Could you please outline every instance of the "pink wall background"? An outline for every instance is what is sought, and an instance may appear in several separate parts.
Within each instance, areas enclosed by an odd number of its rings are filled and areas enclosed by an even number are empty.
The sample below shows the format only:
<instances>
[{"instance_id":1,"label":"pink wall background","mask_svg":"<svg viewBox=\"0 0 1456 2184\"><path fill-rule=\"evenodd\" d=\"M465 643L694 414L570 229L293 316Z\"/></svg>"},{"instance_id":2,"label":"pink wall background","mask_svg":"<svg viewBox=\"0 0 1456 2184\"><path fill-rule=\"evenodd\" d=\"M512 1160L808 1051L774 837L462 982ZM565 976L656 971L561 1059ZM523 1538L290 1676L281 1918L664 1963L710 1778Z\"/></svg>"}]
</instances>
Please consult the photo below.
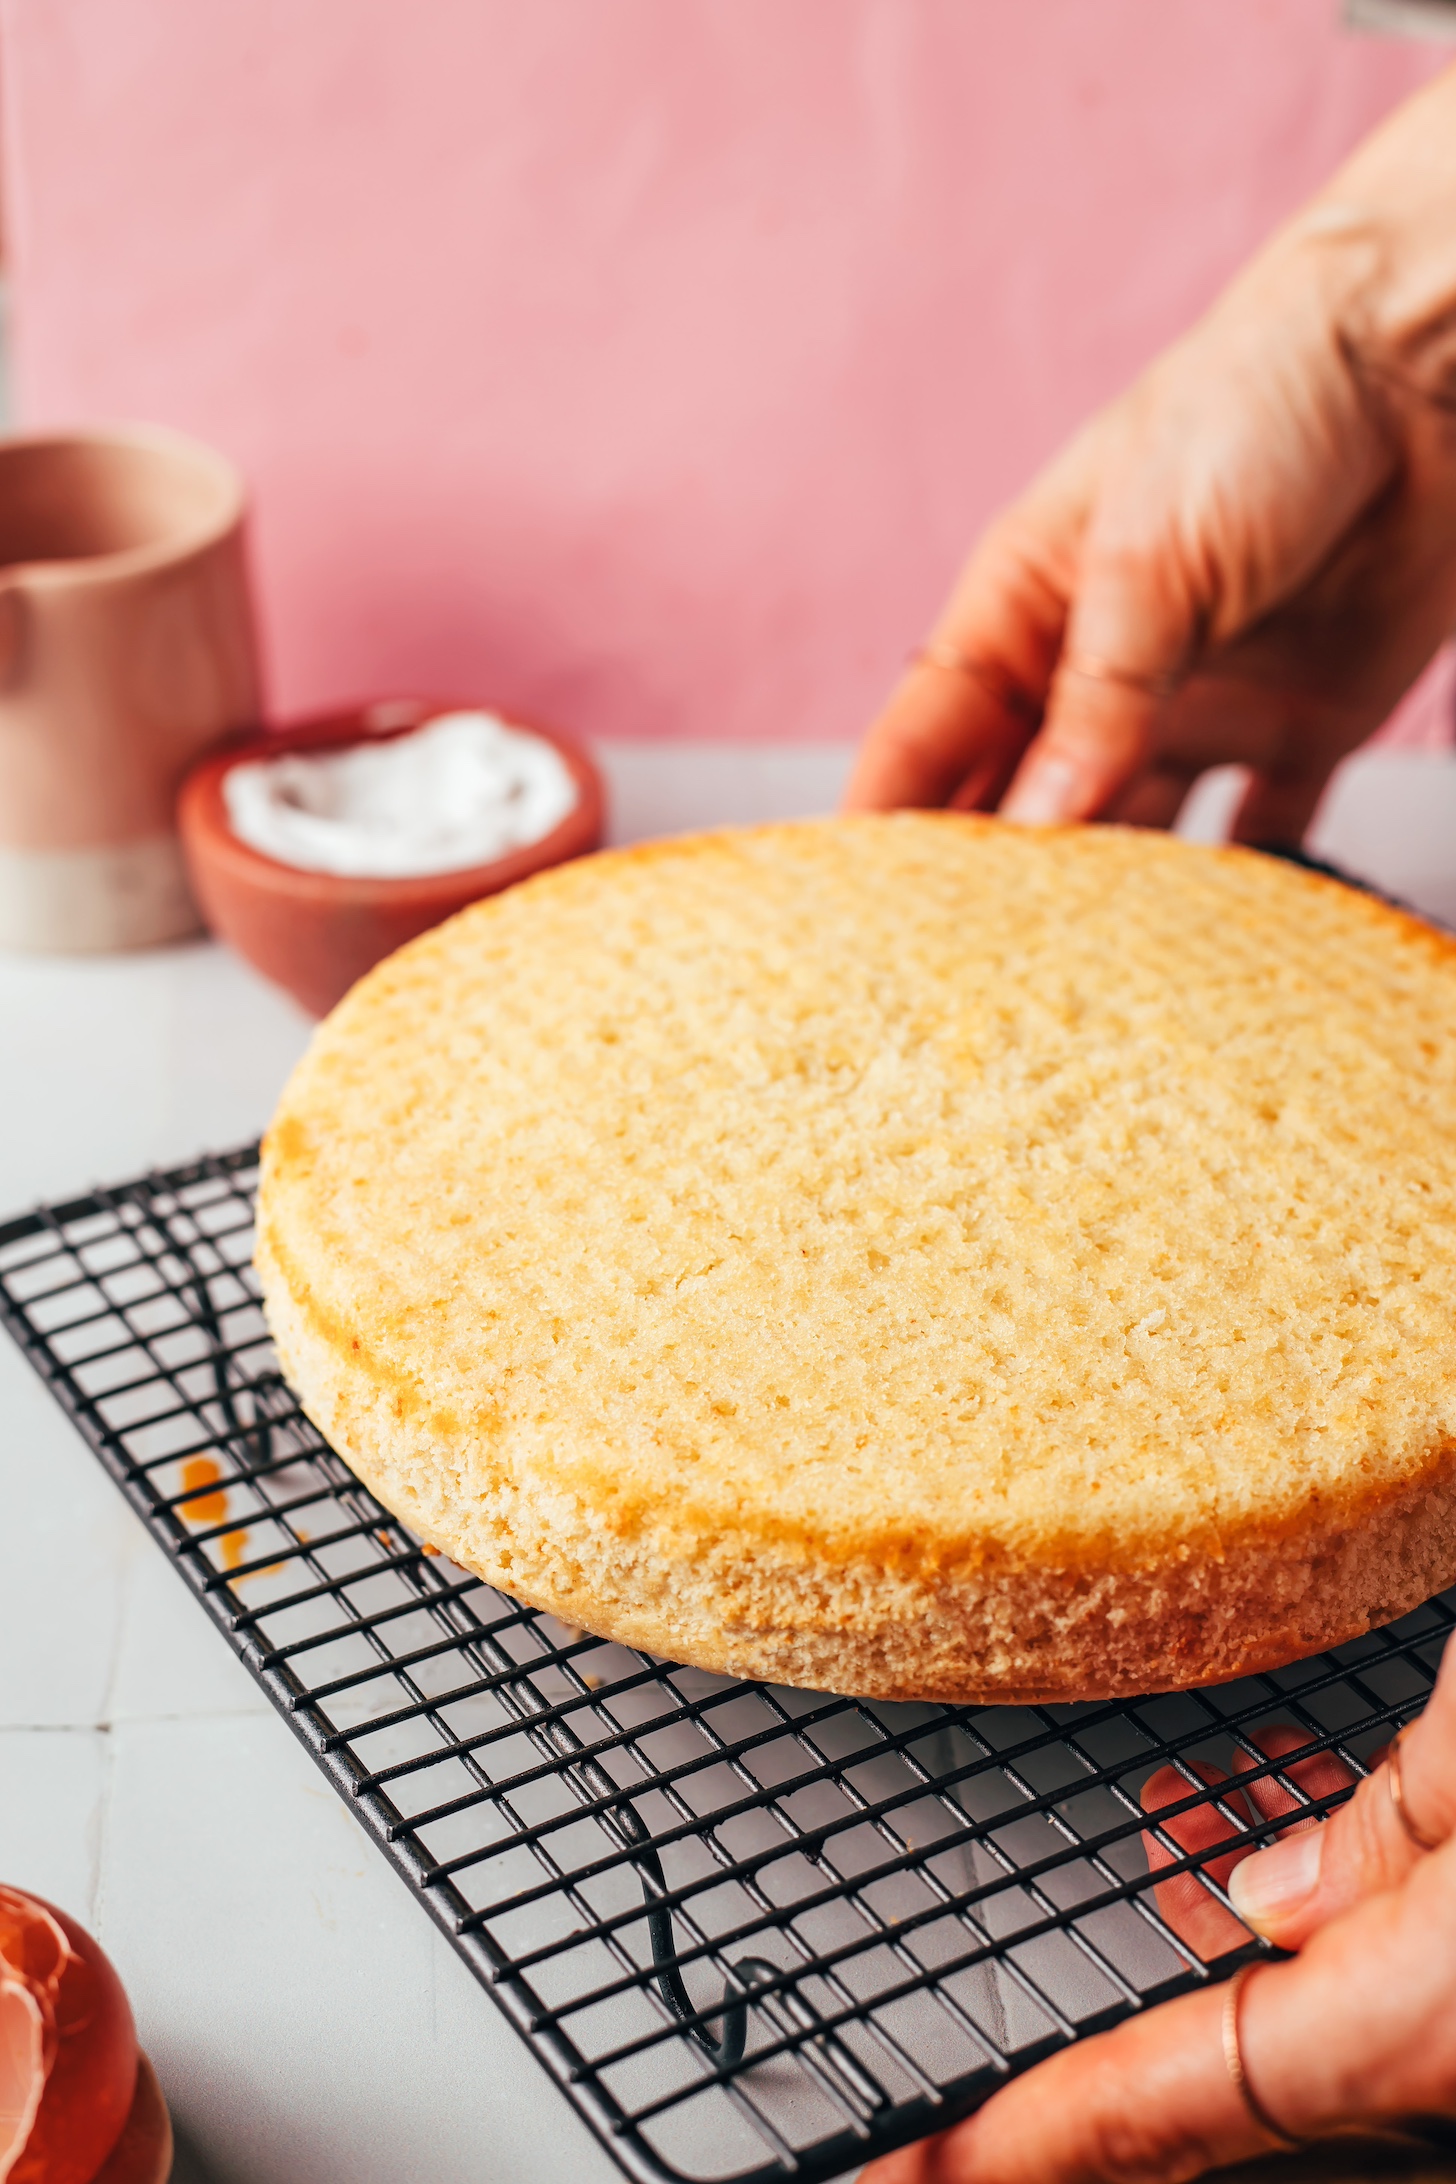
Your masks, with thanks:
<instances>
[{"instance_id":1,"label":"pink wall background","mask_svg":"<svg viewBox=\"0 0 1456 2184\"><path fill-rule=\"evenodd\" d=\"M1447 58L1441 50L1342 34L1333 0L409 0L2 0L7 198L22 423L151 417L199 434L237 457L256 490L255 548L274 704L283 711L400 687L479 693L587 734L780 739L854 736L922 628L981 521L1079 419L1198 311L1240 259L1378 117Z\"/></svg>"}]
</instances>

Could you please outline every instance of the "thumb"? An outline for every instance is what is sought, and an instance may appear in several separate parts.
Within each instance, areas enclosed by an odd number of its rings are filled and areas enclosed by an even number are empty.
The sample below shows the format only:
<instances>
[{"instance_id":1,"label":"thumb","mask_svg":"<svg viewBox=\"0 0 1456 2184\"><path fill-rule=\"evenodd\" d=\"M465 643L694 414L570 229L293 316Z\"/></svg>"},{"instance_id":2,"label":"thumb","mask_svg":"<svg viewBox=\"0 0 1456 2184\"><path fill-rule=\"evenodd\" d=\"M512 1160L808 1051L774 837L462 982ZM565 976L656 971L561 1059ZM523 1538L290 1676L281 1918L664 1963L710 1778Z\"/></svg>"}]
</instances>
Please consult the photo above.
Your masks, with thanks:
<instances>
[{"instance_id":1,"label":"thumb","mask_svg":"<svg viewBox=\"0 0 1456 2184\"><path fill-rule=\"evenodd\" d=\"M1402 1737L1398 1763L1388 1757L1359 1788L1354 1799L1321 1825L1290 1833L1270 1848L1252 1855L1233 1870L1226 1885L1235 1910L1253 1929L1286 1949L1297 1949L1319 1928L1367 1897L1400 1885L1426 1853L1420 1843L1440 1845L1456 1831L1456 1647L1448 1651L1429 1705ZM1392 1787L1392 1765L1398 1765L1398 1798Z\"/></svg>"},{"instance_id":2,"label":"thumb","mask_svg":"<svg viewBox=\"0 0 1456 2184\"><path fill-rule=\"evenodd\" d=\"M1003 817L1026 824L1058 824L1091 819L1103 815L1156 758L1169 703L1196 641L1200 617L1179 577L1179 557L1173 547L1115 551L1090 541L1042 729L1030 744L1001 807Z\"/></svg>"}]
</instances>

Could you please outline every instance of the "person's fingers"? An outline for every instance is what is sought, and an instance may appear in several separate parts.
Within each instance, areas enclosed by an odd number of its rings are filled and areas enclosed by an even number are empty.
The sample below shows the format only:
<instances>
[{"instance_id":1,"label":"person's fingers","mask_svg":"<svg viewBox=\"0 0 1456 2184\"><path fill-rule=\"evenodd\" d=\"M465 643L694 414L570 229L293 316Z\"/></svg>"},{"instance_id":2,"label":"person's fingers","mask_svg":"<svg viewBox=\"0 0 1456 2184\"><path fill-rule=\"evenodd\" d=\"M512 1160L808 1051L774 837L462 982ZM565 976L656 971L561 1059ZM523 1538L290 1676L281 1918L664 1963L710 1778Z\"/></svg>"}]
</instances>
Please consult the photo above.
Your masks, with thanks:
<instances>
[{"instance_id":1,"label":"person's fingers","mask_svg":"<svg viewBox=\"0 0 1456 2184\"><path fill-rule=\"evenodd\" d=\"M1254 2099L1290 2136L1309 2137L1361 2122L1377 2126L1412 2117L1451 2115L1456 2098L1456 1849L1428 1857L1406 1887L1375 1896L1328 1925L1293 1962L1258 1967L1238 1998L1238 2054ZM1184 2179L1269 2149L1272 2142L1236 2089L1224 2058L1224 1987L1181 1998L1059 2054L1007 2087L964 2124L866 2169L860 2184L1129 2184L1128 2179Z\"/></svg>"},{"instance_id":2,"label":"person's fingers","mask_svg":"<svg viewBox=\"0 0 1456 2184\"><path fill-rule=\"evenodd\" d=\"M1228 1891L1237 1913L1258 1932L1285 1948L1297 1949L1321 1927L1367 1897L1400 1885L1425 1854L1415 1838L1442 1844L1456 1831L1456 1649L1449 1650L1428 1707L1402 1738L1399 1763L1402 1803L1410 1826L1405 1825L1391 1786L1392 1762L1388 1757L1349 1802L1318 1828L1293 1830L1276 1844L1245 1859L1230 1875Z\"/></svg>"},{"instance_id":3,"label":"person's fingers","mask_svg":"<svg viewBox=\"0 0 1456 2184\"><path fill-rule=\"evenodd\" d=\"M942 636L911 661L861 748L842 802L848 812L942 807L978 808L1010 771L1036 719L1035 700L1005 675L989 649L974 652L966 645Z\"/></svg>"},{"instance_id":4,"label":"person's fingers","mask_svg":"<svg viewBox=\"0 0 1456 2184\"><path fill-rule=\"evenodd\" d=\"M987 751L978 763L974 765L948 800L948 809L989 813L995 810L1011 778L1020 755L1021 743L1019 739L1015 744Z\"/></svg>"},{"instance_id":5,"label":"person's fingers","mask_svg":"<svg viewBox=\"0 0 1456 2184\"><path fill-rule=\"evenodd\" d=\"M1261 1869L1266 1879L1240 1882L1234 1877L1237 1868L1265 1854L1247 1849L1231 1860L1225 1887L1246 1921L1251 1886L1256 1900L1261 1886L1282 1889L1302 1903L1324 1857L1323 1821L1309 1809L1297 1792L1302 1791L1310 1798L1326 1797L1350 1788L1358 1779L1336 1754L1327 1751L1302 1760L1293 1759L1281 1770L1282 1780L1266 1774L1243 1784L1243 1794L1257 1817L1289 1822L1281 1831L1282 1867L1277 1859ZM1310 1734L1291 1725L1278 1725L1256 1732L1252 1740L1265 1758L1282 1758L1309 1744ZM1241 1774L1257 1768L1261 1761L1241 1749L1235 1755L1235 1768Z\"/></svg>"},{"instance_id":6,"label":"person's fingers","mask_svg":"<svg viewBox=\"0 0 1456 2184\"><path fill-rule=\"evenodd\" d=\"M1311 738L1308 762L1285 771L1256 771L1252 774L1231 829L1230 839L1244 844L1298 846L1302 841L1327 786L1339 754L1333 752L1323 759Z\"/></svg>"},{"instance_id":7,"label":"person's fingers","mask_svg":"<svg viewBox=\"0 0 1456 2184\"><path fill-rule=\"evenodd\" d=\"M1247 1983L1240 2020L1241 2055L1253 2091L1263 2106L1292 2136L1311 2136L1358 2121L1374 2124L1456 2113L1456 1851L1449 1847L1420 1860L1402 1885L1375 1893L1320 1928L1291 1962L1262 1968Z\"/></svg>"},{"instance_id":8,"label":"person's fingers","mask_svg":"<svg viewBox=\"0 0 1456 2184\"><path fill-rule=\"evenodd\" d=\"M1156 762L1136 778L1107 808L1103 816L1109 823L1164 830L1172 826L1197 777L1180 767Z\"/></svg>"},{"instance_id":9,"label":"person's fingers","mask_svg":"<svg viewBox=\"0 0 1456 2184\"><path fill-rule=\"evenodd\" d=\"M1332 1820L1311 1829L1297 1823L1276 1847L1235 1864L1228 1885L1237 1902L1241 1875L1319 1844L1331 1908L1296 1963L1261 1969L1243 1997L1242 2056L1260 2102L1293 2133L1307 2133L1354 2118L1441 2107L1440 2086L1456 2079L1421 2028L1451 2007L1449 1951L1430 1942L1456 1923L1456 1851L1427 1856L1409 1842L1394 1811L1384 1768ZM1136 2176L1194 2177L1207 2167L1246 2158L1270 2144L1233 2088L1222 2057L1222 1989L1184 1998L1059 2055L1011 2085L964 2125L867 2169L862 2184L1093 2184ZM1456 1655L1403 1747L1403 1787L1421 1830L1456 1829ZM1162 1823L1174 1843L1207 1848L1231 1833L1229 1819L1203 1809ZM1294 1786L1319 1795L1341 1785L1349 1770L1323 1753L1282 1769ZM1242 1787L1276 1821L1302 1809L1291 1790L1268 1778ZM1186 1776L1160 1769L1143 1792L1149 1810L1162 1810L1189 1794ZM1262 1732L1255 1742L1272 1758L1297 1749L1302 1733L1287 1726ZM1377 1871L1355 1818L1363 1802L1380 1863ZM1408 1877L1423 1895L1414 1910L1396 1883ZM1167 1845L1149 1841L1150 1865L1170 1862ZM1357 1873L1366 1899L1347 1895ZM1217 1781L1217 1770L1200 1764L1200 1778ZM1290 1928L1273 1937L1295 1946Z\"/></svg>"},{"instance_id":10,"label":"person's fingers","mask_svg":"<svg viewBox=\"0 0 1456 2184\"><path fill-rule=\"evenodd\" d=\"M1274 2142L1258 2127L1233 2086L1222 2055L1222 1989L1214 1988L1182 1998L1059 2053L1000 2092L981 2111L946 2133L869 2165L859 2184L1102 2184L1102 2179L1181 2179L1270 2150Z\"/></svg>"},{"instance_id":11,"label":"person's fingers","mask_svg":"<svg viewBox=\"0 0 1456 2184\"><path fill-rule=\"evenodd\" d=\"M1003 818L1024 825L1058 825L1100 818L1150 760L1156 739L1161 700L1154 691L1103 674L1104 662L1082 666L1064 662L1057 675L1047 724L1031 742L1000 807Z\"/></svg>"},{"instance_id":12,"label":"person's fingers","mask_svg":"<svg viewBox=\"0 0 1456 2184\"><path fill-rule=\"evenodd\" d=\"M986 807L998 799L1039 722L1061 645L1081 535L1094 492L1105 426L1095 419L988 530L962 572L949 600L862 745L842 804L847 811L955 804L961 808Z\"/></svg>"},{"instance_id":13,"label":"person's fingers","mask_svg":"<svg viewBox=\"0 0 1456 2184\"><path fill-rule=\"evenodd\" d=\"M1202 615L1174 536L1152 536L1133 550L1092 533L1087 540L1045 721L1026 753L1002 805L1003 817L1026 824L1066 823L1102 817L1156 757L1177 683L1197 648Z\"/></svg>"},{"instance_id":14,"label":"person's fingers","mask_svg":"<svg viewBox=\"0 0 1456 2184\"><path fill-rule=\"evenodd\" d=\"M1214 1897L1196 1872L1185 1872L1157 1885L1155 1894L1158 1911L1169 1927L1204 1961L1210 1960L1247 1941L1247 1929ZM1248 1825L1251 1817L1242 1793L1232 1786L1220 1801L1235 1817L1230 1819L1217 1805L1205 1804L1162 1820L1160 1833L1146 1832L1142 1840L1150 1872L1156 1874L1174 1862L1180 1853L1201 1853L1236 1836L1239 1828ZM1167 1765L1151 1776L1141 1792L1142 1807L1151 1816L1194 1795L1193 1786L1181 1770ZM1237 1851L1207 1860L1201 1870L1223 1888L1241 1852ZM1189 1769L1207 1786L1227 1785L1229 1779L1217 1766L1193 1761Z\"/></svg>"},{"instance_id":15,"label":"person's fingers","mask_svg":"<svg viewBox=\"0 0 1456 2184\"><path fill-rule=\"evenodd\" d=\"M1403 1830L1390 1796L1388 1762L1358 1789L1355 1798L1320 1826L1290 1828L1275 1845L1245 1858L1231 1874L1227 1890L1236 1910L1252 1929L1286 1949L1298 1949L1319 1928L1368 1896L1401 1884L1421 1854Z\"/></svg>"},{"instance_id":16,"label":"person's fingers","mask_svg":"<svg viewBox=\"0 0 1456 2184\"><path fill-rule=\"evenodd\" d=\"M1291 1821L1294 1828L1309 1828L1320 1824L1319 1817L1311 1812L1297 1793L1303 1791L1308 1798L1325 1798L1356 1786L1360 1778L1332 1750L1293 1760L1279 1771L1284 1780L1265 1774L1243 1785L1244 1795L1255 1812L1264 1819ZM1311 1733L1287 1723L1256 1731L1251 1740L1266 1759L1284 1759L1311 1743ZM1261 1761L1241 1749L1235 1753L1235 1772L1242 1774L1259 1767Z\"/></svg>"},{"instance_id":17,"label":"person's fingers","mask_svg":"<svg viewBox=\"0 0 1456 2184\"><path fill-rule=\"evenodd\" d=\"M1228 1786L1218 1805L1207 1804L1163 1820L1160 1831L1177 1849L1150 1832L1143 1837L1150 1872L1156 1874L1174 1862L1178 1854L1205 1852L1230 1839L1255 1818L1292 1821L1291 1831L1319 1825L1299 1796L1323 1797L1351 1787L1358 1778L1331 1752L1293 1761L1282 1772L1290 1786L1269 1775L1241 1785L1208 1762L1193 1762L1190 1769L1209 1787ZM1238 1946L1247 1939L1247 1927L1219 1903L1196 1873L1184 1873L1157 1885L1156 1906L1169 1927L1206 1962ZM1172 1766L1159 1769L1141 1791L1144 1810L1153 1815L1186 1800L1192 1789L1186 1775ZM1309 1733L1288 1724L1258 1731L1252 1740L1264 1758L1280 1758L1309 1743ZM1222 1856L1207 1859L1199 1870L1220 1887L1229 1889L1234 1869L1253 1853L1245 1840ZM1234 1755L1239 1773L1258 1768L1260 1760L1241 1750Z\"/></svg>"}]
</instances>

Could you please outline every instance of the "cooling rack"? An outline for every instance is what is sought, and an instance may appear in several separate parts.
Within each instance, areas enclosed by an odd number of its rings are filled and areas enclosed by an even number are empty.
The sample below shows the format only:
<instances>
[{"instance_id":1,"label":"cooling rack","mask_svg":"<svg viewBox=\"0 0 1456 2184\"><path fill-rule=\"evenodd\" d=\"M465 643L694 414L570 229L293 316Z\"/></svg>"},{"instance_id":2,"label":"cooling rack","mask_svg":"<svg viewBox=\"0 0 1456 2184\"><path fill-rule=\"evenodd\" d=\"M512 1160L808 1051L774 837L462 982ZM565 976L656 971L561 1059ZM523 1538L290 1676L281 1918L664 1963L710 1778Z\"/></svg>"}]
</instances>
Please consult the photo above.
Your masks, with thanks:
<instances>
[{"instance_id":1,"label":"cooling rack","mask_svg":"<svg viewBox=\"0 0 1456 2184\"><path fill-rule=\"evenodd\" d=\"M0 1316L207 1613L401 1876L626 2174L637 2179L823 2180L956 2119L1047 2053L1174 1994L1225 1976L1263 1947L1237 1923L1220 1882L1230 1847L1271 1839L1269 1814L1329 1810L1427 1696L1454 1613L1448 1598L1336 1652L1229 1686L1117 1704L1000 1708L881 1704L735 1682L606 1643L502 1596L414 1540L370 1495L302 1415L275 1368L250 1268L256 1147L54 1205L0 1225Z\"/></svg>"}]
</instances>

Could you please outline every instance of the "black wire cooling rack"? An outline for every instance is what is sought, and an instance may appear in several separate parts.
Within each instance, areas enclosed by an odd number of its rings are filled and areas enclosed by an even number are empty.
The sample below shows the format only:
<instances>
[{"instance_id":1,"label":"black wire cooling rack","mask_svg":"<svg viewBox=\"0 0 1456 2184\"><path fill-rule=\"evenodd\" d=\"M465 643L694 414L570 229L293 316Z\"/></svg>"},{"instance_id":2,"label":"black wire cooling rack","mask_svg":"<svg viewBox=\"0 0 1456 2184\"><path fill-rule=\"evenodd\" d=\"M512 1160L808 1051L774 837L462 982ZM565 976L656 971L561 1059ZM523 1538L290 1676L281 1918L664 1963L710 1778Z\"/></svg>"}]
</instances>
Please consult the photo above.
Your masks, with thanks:
<instances>
[{"instance_id":1,"label":"black wire cooling rack","mask_svg":"<svg viewBox=\"0 0 1456 2184\"><path fill-rule=\"evenodd\" d=\"M825 2179L954 2120L1051 2050L1233 1969L1262 1948L1235 1920L1221 1884L1230 1847L1271 1839L1271 1819L1300 1806L1326 1812L1426 1697L1454 1614L1446 1599L1336 1652L1233 1685L1116 1704L981 1709L873 1703L731 1681L605 1643L512 1601L422 1547L374 1500L301 1414L271 1357L250 1268L256 1147L48 1207L0 1226L0 1315L204 1608L405 1881L628 2176L640 2179Z\"/></svg>"}]
</instances>

